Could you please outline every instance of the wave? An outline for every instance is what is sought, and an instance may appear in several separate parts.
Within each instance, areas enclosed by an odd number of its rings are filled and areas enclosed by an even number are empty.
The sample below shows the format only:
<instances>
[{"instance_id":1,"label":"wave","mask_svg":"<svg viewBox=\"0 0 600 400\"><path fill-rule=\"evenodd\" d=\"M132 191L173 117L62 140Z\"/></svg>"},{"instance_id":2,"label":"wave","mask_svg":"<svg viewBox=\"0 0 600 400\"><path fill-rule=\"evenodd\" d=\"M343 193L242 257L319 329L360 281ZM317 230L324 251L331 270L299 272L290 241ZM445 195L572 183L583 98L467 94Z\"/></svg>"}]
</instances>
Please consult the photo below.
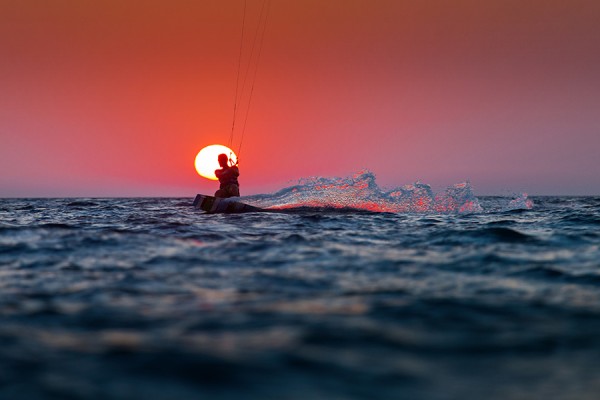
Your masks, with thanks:
<instances>
[{"instance_id":1,"label":"wave","mask_svg":"<svg viewBox=\"0 0 600 400\"><path fill-rule=\"evenodd\" d=\"M434 193L430 185L420 182L409 184L387 191L383 190L377 185L375 175L367 170L363 170L350 177L313 177L301 179L297 184L280 190L274 193L248 196L241 197L242 201L258 207L277 210L304 208L323 209L345 209L364 210L376 212L411 213L477 213L483 211L480 201L474 194L470 182L458 183L448 187L442 193ZM512 206L533 207L533 204L524 193L524 198L517 204Z\"/></svg>"},{"instance_id":2,"label":"wave","mask_svg":"<svg viewBox=\"0 0 600 400\"><path fill-rule=\"evenodd\" d=\"M584 273L578 274L556 268L545 266L536 266L513 274L514 276L518 276L537 279L541 279L547 281L555 281L557 280L577 284L600 285L600 275L595 273Z\"/></svg>"},{"instance_id":3,"label":"wave","mask_svg":"<svg viewBox=\"0 0 600 400\"><path fill-rule=\"evenodd\" d=\"M491 228L480 229L475 231L476 237L482 239L488 238L493 240L493 242L502 242L517 243L534 242L538 239L533 235L527 234L514 229L503 227L489 227Z\"/></svg>"}]
</instances>

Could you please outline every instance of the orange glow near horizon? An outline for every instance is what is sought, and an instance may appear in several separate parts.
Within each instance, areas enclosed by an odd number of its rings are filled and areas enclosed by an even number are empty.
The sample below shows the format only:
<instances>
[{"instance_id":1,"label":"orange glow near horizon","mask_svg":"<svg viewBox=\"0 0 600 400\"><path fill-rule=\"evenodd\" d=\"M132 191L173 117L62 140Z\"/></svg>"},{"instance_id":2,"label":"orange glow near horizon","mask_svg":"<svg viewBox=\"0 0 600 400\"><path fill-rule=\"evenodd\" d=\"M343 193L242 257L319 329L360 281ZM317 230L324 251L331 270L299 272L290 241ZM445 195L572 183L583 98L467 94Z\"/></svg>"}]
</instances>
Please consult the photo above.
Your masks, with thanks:
<instances>
[{"instance_id":1,"label":"orange glow near horizon","mask_svg":"<svg viewBox=\"0 0 600 400\"><path fill-rule=\"evenodd\" d=\"M219 154L226 154L230 159L230 164L236 164L237 160L237 156L231 149L226 146L218 144L215 144L204 147L197 155L195 159L195 169L199 175L210 180L217 180L214 171L220 168L218 161Z\"/></svg>"},{"instance_id":2,"label":"orange glow near horizon","mask_svg":"<svg viewBox=\"0 0 600 400\"><path fill-rule=\"evenodd\" d=\"M215 190L214 177L200 179L190 164L205 145L224 143L237 150L243 144L242 186L245 196L279 190L304 177L347 177L365 168L374 173L381 187L396 188L419 179L437 189L470 179L477 194L600 194L598 159L600 116L600 53L595 38L600 37L600 1L512 0L443 2L383 0L379 1L314 0L270 2L267 25L254 42L264 0L144 2L144 8L134 1L47 1L21 0L0 2L0 197L180 197Z\"/></svg>"}]
</instances>

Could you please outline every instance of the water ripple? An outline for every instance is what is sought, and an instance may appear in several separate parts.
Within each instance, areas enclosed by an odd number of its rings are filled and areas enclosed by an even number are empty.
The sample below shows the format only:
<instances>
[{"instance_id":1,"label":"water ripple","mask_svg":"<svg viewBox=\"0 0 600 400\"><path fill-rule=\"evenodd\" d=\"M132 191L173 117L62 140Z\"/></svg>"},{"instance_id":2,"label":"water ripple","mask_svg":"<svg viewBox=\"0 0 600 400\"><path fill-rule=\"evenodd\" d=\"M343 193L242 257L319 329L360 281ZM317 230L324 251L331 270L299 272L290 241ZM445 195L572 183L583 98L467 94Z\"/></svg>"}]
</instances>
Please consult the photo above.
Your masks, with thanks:
<instances>
[{"instance_id":1,"label":"water ripple","mask_svg":"<svg viewBox=\"0 0 600 400\"><path fill-rule=\"evenodd\" d=\"M547 397L593 399L598 392L600 316L600 232L600 198L519 197L509 210L510 198L478 197L479 212L418 211L416 206L397 213L314 206L276 212L233 215L206 215L192 208L190 199L0 199L0 398L52 398L121 399L133 397L195 399L267 398L414 399L470 398L510 399ZM413 186L394 198L415 201L428 190L423 186ZM467 185L450 192L453 198L468 199ZM270 197L271 203L293 195L288 191ZM535 202L533 208L519 208L529 200ZM367 176L354 179L352 184L364 183ZM438 387L445 388L446 397L439 395Z\"/></svg>"}]
</instances>

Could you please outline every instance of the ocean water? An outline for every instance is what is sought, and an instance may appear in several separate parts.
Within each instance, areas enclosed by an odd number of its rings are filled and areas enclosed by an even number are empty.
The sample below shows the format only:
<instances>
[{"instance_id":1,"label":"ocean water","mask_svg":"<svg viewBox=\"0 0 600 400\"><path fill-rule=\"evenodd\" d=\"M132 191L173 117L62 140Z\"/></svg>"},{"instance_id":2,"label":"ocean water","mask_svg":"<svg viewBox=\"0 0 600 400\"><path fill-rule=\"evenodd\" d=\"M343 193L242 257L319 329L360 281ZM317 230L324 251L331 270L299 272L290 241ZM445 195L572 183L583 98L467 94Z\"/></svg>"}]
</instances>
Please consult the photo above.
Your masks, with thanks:
<instances>
[{"instance_id":1,"label":"ocean water","mask_svg":"<svg viewBox=\"0 0 600 400\"><path fill-rule=\"evenodd\" d=\"M600 388L600 197L476 197L468 184L455 185L441 194L432 194L426 185L416 184L385 192L371 185L370 177L361 176L342 180L313 179L273 194L243 198L274 212L211 216L191 207L192 198L66 199L0 199L0 399L568 399L598 399Z\"/></svg>"}]
</instances>

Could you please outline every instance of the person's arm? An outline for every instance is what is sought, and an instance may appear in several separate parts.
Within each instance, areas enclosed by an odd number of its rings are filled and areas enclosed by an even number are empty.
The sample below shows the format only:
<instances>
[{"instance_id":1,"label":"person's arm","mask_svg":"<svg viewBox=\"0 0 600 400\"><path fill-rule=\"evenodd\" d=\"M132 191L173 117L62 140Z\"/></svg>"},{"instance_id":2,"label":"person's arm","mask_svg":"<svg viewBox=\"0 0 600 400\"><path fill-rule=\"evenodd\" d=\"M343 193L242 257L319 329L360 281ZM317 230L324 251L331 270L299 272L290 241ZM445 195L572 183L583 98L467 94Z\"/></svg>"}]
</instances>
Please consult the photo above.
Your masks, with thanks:
<instances>
[{"instance_id":1,"label":"person's arm","mask_svg":"<svg viewBox=\"0 0 600 400\"><path fill-rule=\"evenodd\" d=\"M228 167L230 168L215 170L215 174L219 180L223 179L227 179L231 177L235 177L239 176L239 169L236 167Z\"/></svg>"}]
</instances>

